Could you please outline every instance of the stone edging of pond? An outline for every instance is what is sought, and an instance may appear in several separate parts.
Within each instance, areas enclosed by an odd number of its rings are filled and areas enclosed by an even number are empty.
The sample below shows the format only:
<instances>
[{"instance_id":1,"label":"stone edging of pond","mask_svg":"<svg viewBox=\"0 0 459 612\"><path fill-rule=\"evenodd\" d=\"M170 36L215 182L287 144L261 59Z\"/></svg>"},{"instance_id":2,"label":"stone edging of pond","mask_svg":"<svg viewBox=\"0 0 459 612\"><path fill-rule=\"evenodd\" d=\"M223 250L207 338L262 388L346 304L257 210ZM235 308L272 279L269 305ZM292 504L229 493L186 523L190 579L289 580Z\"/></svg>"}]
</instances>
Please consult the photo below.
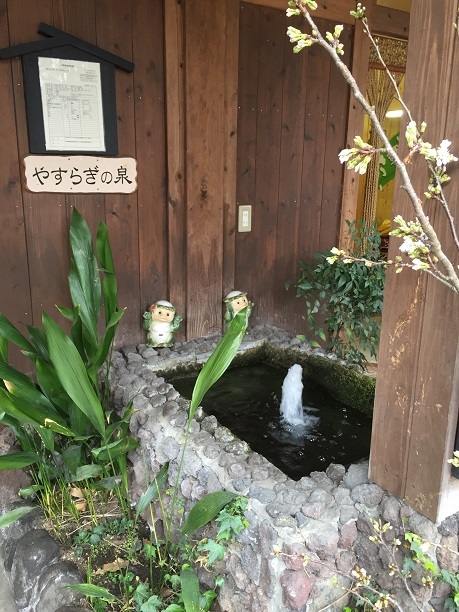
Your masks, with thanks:
<instances>
[{"instance_id":1,"label":"stone edging of pond","mask_svg":"<svg viewBox=\"0 0 459 612\"><path fill-rule=\"evenodd\" d=\"M362 567L387 590L394 594L405 612L413 610L413 604L395 577L390 577L384 552L368 538L373 532L371 521L376 518L392 524L391 539L401 536L405 530L414 531L434 544L441 544L454 551L458 550L458 515L451 516L438 526L368 480L368 462L349 466L332 465L324 472L315 472L295 482L219 424L215 418L197 409L184 461L180 490L186 511L207 493L223 489L247 495L249 499L247 515L249 526L228 550L224 561L218 563L217 572L225 578L218 600L220 608L226 612L277 612L341 610L347 602L345 590L351 581L338 573L349 574L356 564ZM169 485L174 487L187 420L188 403L159 373L173 370L180 371L203 364L221 337L212 337L176 344L170 349L155 350L144 345L126 347L114 353L109 380L113 400L120 411L132 398L135 411L130 423L131 433L140 440L140 446L129 455L133 465L132 492L134 498L139 497L163 464L169 461ZM268 344L275 354L282 349L331 361L335 360L284 331L268 325L260 325L251 330L244 340L240 355ZM411 587L424 609L443 610L449 586L441 583L433 589L426 587L413 575ZM457 572L457 557L439 548L433 554L439 567ZM202 568L199 575L204 585L212 587L211 575Z\"/></svg>"}]
</instances>

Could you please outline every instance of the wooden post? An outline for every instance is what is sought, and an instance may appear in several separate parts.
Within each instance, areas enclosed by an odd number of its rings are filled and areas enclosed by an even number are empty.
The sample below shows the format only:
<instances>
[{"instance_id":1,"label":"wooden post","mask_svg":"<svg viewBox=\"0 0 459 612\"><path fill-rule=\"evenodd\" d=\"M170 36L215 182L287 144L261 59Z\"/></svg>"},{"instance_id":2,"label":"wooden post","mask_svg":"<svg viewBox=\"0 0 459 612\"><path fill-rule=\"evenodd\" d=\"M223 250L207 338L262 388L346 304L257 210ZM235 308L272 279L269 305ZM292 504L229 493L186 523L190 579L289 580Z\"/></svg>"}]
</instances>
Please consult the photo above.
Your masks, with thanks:
<instances>
[{"instance_id":1,"label":"wooden post","mask_svg":"<svg viewBox=\"0 0 459 612\"><path fill-rule=\"evenodd\" d=\"M419 273L407 270L397 275L392 268L387 274L376 394L370 467L370 478L395 495L404 499L418 511L435 521L459 510L459 481L450 478L450 465L446 462L452 455L456 430L459 399L459 365L458 342L459 337L458 296L435 280ZM412 7L406 78L405 99L419 125L424 119L428 125L424 138L436 147L445 137L453 141L457 156L459 141L459 56L457 35L452 27L457 9L457 0L445 0L440 12L434 0L416 0ZM457 261L457 256L443 211L437 203L429 202L426 208L446 252ZM410 173L418 193L423 195L428 181L423 159L417 156L410 167ZM453 181L445 190L455 220L459 218L459 172L457 167L450 172ZM406 194L399 189L394 201L394 216L400 214L406 219L414 218ZM389 250L389 259L394 259L401 241L392 237Z\"/></svg>"}]
</instances>

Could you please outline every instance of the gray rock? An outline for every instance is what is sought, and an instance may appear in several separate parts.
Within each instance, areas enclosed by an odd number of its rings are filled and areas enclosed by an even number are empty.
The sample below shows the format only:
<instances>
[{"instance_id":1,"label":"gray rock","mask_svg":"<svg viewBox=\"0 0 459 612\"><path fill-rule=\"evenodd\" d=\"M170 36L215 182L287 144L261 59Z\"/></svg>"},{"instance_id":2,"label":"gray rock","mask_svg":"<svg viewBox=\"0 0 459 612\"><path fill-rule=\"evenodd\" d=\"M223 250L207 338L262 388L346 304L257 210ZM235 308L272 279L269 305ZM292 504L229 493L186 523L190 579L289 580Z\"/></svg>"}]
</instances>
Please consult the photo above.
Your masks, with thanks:
<instances>
[{"instance_id":1,"label":"gray rock","mask_svg":"<svg viewBox=\"0 0 459 612\"><path fill-rule=\"evenodd\" d=\"M342 484L347 488L352 489L357 486L363 484L368 484L369 480L368 479L368 462L361 462L363 463L355 464L351 465L346 473L343 478Z\"/></svg>"},{"instance_id":2,"label":"gray rock","mask_svg":"<svg viewBox=\"0 0 459 612\"><path fill-rule=\"evenodd\" d=\"M229 465L228 464L227 469L228 475L232 478L239 478L244 476L246 472L246 464L244 463L233 463Z\"/></svg>"},{"instance_id":3,"label":"gray rock","mask_svg":"<svg viewBox=\"0 0 459 612\"><path fill-rule=\"evenodd\" d=\"M458 535L452 535L450 536L442 536L440 542L440 547L437 548L437 561L440 569L444 569L454 574L458 572L459 568L458 541Z\"/></svg>"},{"instance_id":4,"label":"gray rock","mask_svg":"<svg viewBox=\"0 0 459 612\"><path fill-rule=\"evenodd\" d=\"M82 595L73 589L66 588L67 585L78 584L84 582L83 577L77 569L62 562L58 562L45 569L33 590L30 607L35 612L49 612L61 606L74 604L82 598Z\"/></svg>"},{"instance_id":5,"label":"gray rock","mask_svg":"<svg viewBox=\"0 0 459 612\"><path fill-rule=\"evenodd\" d=\"M376 484L363 484L355 486L351 493L351 497L354 502L363 504L369 508L375 507L380 503L382 499L384 494L384 490Z\"/></svg>"},{"instance_id":6,"label":"gray rock","mask_svg":"<svg viewBox=\"0 0 459 612\"><path fill-rule=\"evenodd\" d=\"M439 526L437 531L444 536L449 536L458 534L459 528L459 514L455 514L445 519Z\"/></svg>"},{"instance_id":7,"label":"gray rock","mask_svg":"<svg viewBox=\"0 0 459 612\"><path fill-rule=\"evenodd\" d=\"M213 434L218 426L218 422L215 416L211 415L204 418L201 423L201 429L208 432Z\"/></svg>"},{"instance_id":8,"label":"gray rock","mask_svg":"<svg viewBox=\"0 0 459 612\"><path fill-rule=\"evenodd\" d=\"M35 583L43 573L46 567L58 559L59 547L45 530L39 529L21 536L17 544L11 570L11 582L13 589L13 596L19 607L25 607L28 603L32 594Z\"/></svg>"},{"instance_id":9,"label":"gray rock","mask_svg":"<svg viewBox=\"0 0 459 612\"><path fill-rule=\"evenodd\" d=\"M173 438L169 436L164 437L160 437L155 447L156 454L156 458L159 463L163 464L173 460L177 458L180 452L180 447L177 441Z\"/></svg>"},{"instance_id":10,"label":"gray rock","mask_svg":"<svg viewBox=\"0 0 459 612\"><path fill-rule=\"evenodd\" d=\"M340 464L330 464L326 471L326 475L336 484L339 484L342 480L346 471L345 467Z\"/></svg>"},{"instance_id":11,"label":"gray rock","mask_svg":"<svg viewBox=\"0 0 459 612\"><path fill-rule=\"evenodd\" d=\"M354 506L343 506L340 510L340 516L339 520L341 524L344 524L351 520L355 520L359 517L359 513Z\"/></svg>"},{"instance_id":12,"label":"gray rock","mask_svg":"<svg viewBox=\"0 0 459 612\"><path fill-rule=\"evenodd\" d=\"M269 489L255 485L252 485L249 490L249 497L256 499L265 504L272 502L277 498L276 493L270 489Z\"/></svg>"},{"instance_id":13,"label":"gray rock","mask_svg":"<svg viewBox=\"0 0 459 612\"><path fill-rule=\"evenodd\" d=\"M237 440L233 442L224 447L226 452L231 453L235 455L242 455L247 454L250 450L250 449L247 443L239 440Z\"/></svg>"},{"instance_id":14,"label":"gray rock","mask_svg":"<svg viewBox=\"0 0 459 612\"><path fill-rule=\"evenodd\" d=\"M281 584L283 591L283 597L284 603L290 606L290 609L297 610L302 610L306 604L315 582L315 580L307 575L302 571L286 570L281 574Z\"/></svg>"},{"instance_id":15,"label":"gray rock","mask_svg":"<svg viewBox=\"0 0 459 612\"><path fill-rule=\"evenodd\" d=\"M303 491L292 488L286 488L282 493L282 498L285 503L293 506L298 509L308 500L309 494Z\"/></svg>"},{"instance_id":16,"label":"gray rock","mask_svg":"<svg viewBox=\"0 0 459 612\"><path fill-rule=\"evenodd\" d=\"M322 560L330 557L334 558L338 545L339 537L338 531L332 526L316 520L311 519L300 528L301 534L307 547L318 555Z\"/></svg>"},{"instance_id":17,"label":"gray rock","mask_svg":"<svg viewBox=\"0 0 459 612\"><path fill-rule=\"evenodd\" d=\"M317 483L316 486L325 491L330 492L335 488L335 483L323 472L311 472L310 477Z\"/></svg>"},{"instance_id":18,"label":"gray rock","mask_svg":"<svg viewBox=\"0 0 459 612\"><path fill-rule=\"evenodd\" d=\"M235 437L231 432L230 430L225 427L221 426L218 426L215 431L214 434L216 440L221 442L225 442L225 443L233 441Z\"/></svg>"},{"instance_id":19,"label":"gray rock","mask_svg":"<svg viewBox=\"0 0 459 612\"><path fill-rule=\"evenodd\" d=\"M352 520L340 526L339 531L340 537L338 543L339 548L346 549L350 548L356 540L358 536L356 521Z\"/></svg>"},{"instance_id":20,"label":"gray rock","mask_svg":"<svg viewBox=\"0 0 459 612\"><path fill-rule=\"evenodd\" d=\"M205 446L203 451L204 455L210 459L216 459L220 454L220 448L217 444L213 443L206 446Z\"/></svg>"},{"instance_id":21,"label":"gray rock","mask_svg":"<svg viewBox=\"0 0 459 612\"><path fill-rule=\"evenodd\" d=\"M255 553L253 547L249 545L247 545L242 548L240 555L242 569L246 574L250 576L252 580L255 584L259 584L261 563L259 555Z\"/></svg>"},{"instance_id":22,"label":"gray rock","mask_svg":"<svg viewBox=\"0 0 459 612\"><path fill-rule=\"evenodd\" d=\"M399 500L392 496L386 494L383 498L381 502L381 515L384 522L389 523L393 526L397 528L401 526L402 520L401 522L400 511L401 505Z\"/></svg>"},{"instance_id":23,"label":"gray rock","mask_svg":"<svg viewBox=\"0 0 459 612\"><path fill-rule=\"evenodd\" d=\"M251 478L247 477L243 477L241 478L233 479L232 484L235 490L239 492L247 492L248 489L252 483L252 482Z\"/></svg>"}]
</instances>

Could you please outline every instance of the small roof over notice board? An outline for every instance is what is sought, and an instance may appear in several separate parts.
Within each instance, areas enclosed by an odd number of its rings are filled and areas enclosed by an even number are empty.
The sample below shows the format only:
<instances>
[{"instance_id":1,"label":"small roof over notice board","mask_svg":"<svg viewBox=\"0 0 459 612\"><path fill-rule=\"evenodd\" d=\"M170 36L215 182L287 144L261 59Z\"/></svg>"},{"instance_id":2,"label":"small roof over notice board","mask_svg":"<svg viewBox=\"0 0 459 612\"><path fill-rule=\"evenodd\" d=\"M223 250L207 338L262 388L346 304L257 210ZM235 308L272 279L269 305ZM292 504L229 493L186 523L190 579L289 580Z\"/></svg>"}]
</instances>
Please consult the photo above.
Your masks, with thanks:
<instances>
[{"instance_id":1,"label":"small roof over notice board","mask_svg":"<svg viewBox=\"0 0 459 612\"><path fill-rule=\"evenodd\" d=\"M134 71L134 63L69 34L45 23L40 23L37 31L48 38L0 49L0 59L22 56L30 152L46 154L96 153L100 155L114 155L118 154L115 75L115 67L127 72Z\"/></svg>"}]
</instances>

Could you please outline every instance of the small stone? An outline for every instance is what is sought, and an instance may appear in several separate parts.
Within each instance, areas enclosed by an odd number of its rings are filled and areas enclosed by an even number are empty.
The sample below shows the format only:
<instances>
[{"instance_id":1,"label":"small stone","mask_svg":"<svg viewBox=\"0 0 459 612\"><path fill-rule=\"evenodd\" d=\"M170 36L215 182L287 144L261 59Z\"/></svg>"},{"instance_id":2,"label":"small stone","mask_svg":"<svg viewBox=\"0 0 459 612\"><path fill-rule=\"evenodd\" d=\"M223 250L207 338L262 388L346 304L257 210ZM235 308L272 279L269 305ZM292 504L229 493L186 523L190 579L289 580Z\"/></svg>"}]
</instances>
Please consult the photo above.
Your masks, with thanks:
<instances>
[{"instance_id":1,"label":"small stone","mask_svg":"<svg viewBox=\"0 0 459 612\"><path fill-rule=\"evenodd\" d=\"M334 482L323 472L311 472L310 476L317 484L318 487L330 493L335 487Z\"/></svg>"},{"instance_id":2,"label":"small stone","mask_svg":"<svg viewBox=\"0 0 459 612\"><path fill-rule=\"evenodd\" d=\"M254 481L263 480L267 480L269 476L269 471L267 470L269 469L257 467L259 468L254 468L252 471L252 478ZM275 485L279 487L279 484Z\"/></svg>"},{"instance_id":3,"label":"small stone","mask_svg":"<svg viewBox=\"0 0 459 612\"><path fill-rule=\"evenodd\" d=\"M287 515L291 513L291 505L278 502L273 502L266 505L266 510L267 514L273 518L276 518L281 515Z\"/></svg>"},{"instance_id":4,"label":"small stone","mask_svg":"<svg viewBox=\"0 0 459 612\"><path fill-rule=\"evenodd\" d=\"M317 554L321 559L325 559L329 557L334 557L338 545L339 535L335 527L313 519L311 519L301 527L301 534L304 539L306 545L309 549Z\"/></svg>"},{"instance_id":5,"label":"small stone","mask_svg":"<svg viewBox=\"0 0 459 612\"><path fill-rule=\"evenodd\" d=\"M221 451L219 446L215 444L210 444L206 446L205 445L203 452L205 456L211 459L215 459L219 456Z\"/></svg>"},{"instance_id":6,"label":"small stone","mask_svg":"<svg viewBox=\"0 0 459 612\"><path fill-rule=\"evenodd\" d=\"M310 503L303 504L301 508L302 512L305 517L314 518L312 519L320 520L323 516L326 510L326 506L322 503L318 502L314 503Z\"/></svg>"},{"instance_id":7,"label":"small stone","mask_svg":"<svg viewBox=\"0 0 459 612\"><path fill-rule=\"evenodd\" d=\"M458 534L459 525L458 521L459 517L458 513L448 517L439 525L438 530L439 533L444 536L449 536Z\"/></svg>"},{"instance_id":8,"label":"small stone","mask_svg":"<svg viewBox=\"0 0 459 612\"><path fill-rule=\"evenodd\" d=\"M236 491L243 492L247 492L248 489L252 483L251 479L250 478L245 476L246 477L237 478L232 481L232 485Z\"/></svg>"},{"instance_id":9,"label":"small stone","mask_svg":"<svg viewBox=\"0 0 459 612\"><path fill-rule=\"evenodd\" d=\"M201 429L208 432L212 434L214 433L218 425L218 422L215 416L211 415L204 418L201 423Z\"/></svg>"},{"instance_id":10,"label":"small stone","mask_svg":"<svg viewBox=\"0 0 459 612\"><path fill-rule=\"evenodd\" d=\"M343 465L339 464L330 464L326 471L327 477L331 479L335 484L339 484L342 480L346 471L346 469Z\"/></svg>"},{"instance_id":11,"label":"small stone","mask_svg":"<svg viewBox=\"0 0 459 612\"><path fill-rule=\"evenodd\" d=\"M363 463L354 464L349 467L349 469L343 478L342 484L347 488L352 489L357 486L363 484L368 484L368 468L369 470L368 462L361 462Z\"/></svg>"},{"instance_id":12,"label":"small stone","mask_svg":"<svg viewBox=\"0 0 459 612\"><path fill-rule=\"evenodd\" d=\"M249 497L256 499L265 504L269 503L275 500L277 496L275 492L269 489L255 485L252 485L249 490Z\"/></svg>"},{"instance_id":13,"label":"small stone","mask_svg":"<svg viewBox=\"0 0 459 612\"><path fill-rule=\"evenodd\" d=\"M345 574L349 575L351 571L357 563L357 559L354 553L350 551L344 550L339 556L336 564L338 570Z\"/></svg>"},{"instance_id":14,"label":"small stone","mask_svg":"<svg viewBox=\"0 0 459 612\"><path fill-rule=\"evenodd\" d=\"M235 437L231 432L230 430L225 427L221 426L218 426L215 431L214 434L216 440L222 442L229 442L233 441Z\"/></svg>"},{"instance_id":15,"label":"small stone","mask_svg":"<svg viewBox=\"0 0 459 612\"><path fill-rule=\"evenodd\" d=\"M243 441L238 440L233 442L232 442L226 446L225 447L225 451L229 453L231 453L235 455L240 455L247 454L250 450L250 449L247 443Z\"/></svg>"},{"instance_id":16,"label":"small stone","mask_svg":"<svg viewBox=\"0 0 459 612\"><path fill-rule=\"evenodd\" d=\"M183 412L180 412L170 420L170 423L172 427L180 428L184 429L186 425L188 420L187 414Z\"/></svg>"},{"instance_id":17,"label":"small stone","mask_svg":"<svg viewBox=\"0 0 459 612\"><path fill-rule=\"evenodd\" d=\"M359 513L354 506L345 506L340 509L340 516L339 520L341 524L344 524L351 520L355 520L359 517Z\"/></svg>"},{"instance_id":18,"label":"small stone","mask_svg":"<svg viewBox=\"0 0 459 612\"><path fill-rule=\"evenodd\" d=\"M357 503L361 503L370 508L376 507L380 503L382 499L384 494L384 490L376 484L362 484L358 485L352 490L351 495L352 500Z\"/></svg>"},{"instance_id":19,"label":"small stone","mask_svg":"<svg viewBox=\"0 0 459 612\"><path fill-rule=\"evenodd\" d=\"M286 503L296 507L297 508L301 506L307 501L309 495L302 491L296 489L288 488L283 491L282 496L283 501Z\"/></svg>"},{"instance_id":20,"label":"small stone","mask_svg":"<svg viewBox=\"0 0 459 612\"><path fill-rule=\"evenodd\" d=\"M437 549L437 561L440 569L444 569L454 574L459 570L459 556L457 552L458 548L458 535L453 535L451 536L441 536L440 545Z\"/></svg>"},{"instance_id":21,"label":"small stone","mask_svg":"<svg viewBox=\"0 0 459 612\"><path fill-rule=\"evenodd\" d=\"M349 505L353 503L350 497L351 491L347 488L341 485L337 487L331 492L336 503L342 505Z\"/></svg>"},{"instance_id":22,"label":"small stone","mask_svg":"<svg viewBox=\"0 0 459 612\"><path fill-rule=\"evenodd\" d=\"M206 446L211 443L213 439L210 433L206 431L202 431L198 433L193 437L193 442L196 446L200 447L201 446Z\"/></svg>"},{"instance_id":23,"label":"small stone","mask_svg":"<svg viewBox=\"0 0 459 612\"><path fill-rule=\"evenodd\" d=\"M296 519L291 516L287 514L282 514L278 516L278 517L274 519L273 524L277 527L282 528L286 528L295 529L296 531L297 525Z\"/></svg>"},{"instance_id":24,"label":"small stone","mask_svg":"<svg viewBox=\"0 0 459 612\"><path fill-rule=\"evenodd\" d=\"M315 582L315 580L307 575L302 571L297 571L286 569L281 576L281 584L283 591L283 595L284 603L290 606L295 610L301 610L306 604Z\"/></svg>"},{"instance_id":25,"label":"small stone","mask_svg":"<svg viewBox=\"0 0 459 612\"><path fill-rule=\"evenodd\" d=\"M329 506L333 504L333 498L331 494L326 491L322 489L317 489L310 494L308 501L310 503L319 503L325 506Z\"/></svg>"},{"instance_id":26,"label":"small stone","mask_svg":"<svg viewBox=\"0 0 459 612\"><path fill-rule=\"evenodd\" d=\"M152 408L157 408L161 406L166 403L166 397L165 397L161 395L154 395L149 399L149 403Z\"/></svg>"},{"instance_id":27,"label":"small stone","mask_svg":"<svg viewBox=\"0 0 459 612\"><path fill-rule=\"evenodd\" d=\"M358 534L356 525L356 521L351 520L340 527L339 530L340 537L338 543L338 548L348 549L353 545L357 538Z\"/></svg>"},{"instance_id":28,"label":"small stone","mask_svg":"<svg viewBox=\"0 0 459 612\"><path fill-rule=\"evenodd\" d=\"M232 478L239 478L245 475L246 471L246 465L243 463L233 463L229 465L228 464L227 469L228 475Z\"/></svg>"}]
</instances>

